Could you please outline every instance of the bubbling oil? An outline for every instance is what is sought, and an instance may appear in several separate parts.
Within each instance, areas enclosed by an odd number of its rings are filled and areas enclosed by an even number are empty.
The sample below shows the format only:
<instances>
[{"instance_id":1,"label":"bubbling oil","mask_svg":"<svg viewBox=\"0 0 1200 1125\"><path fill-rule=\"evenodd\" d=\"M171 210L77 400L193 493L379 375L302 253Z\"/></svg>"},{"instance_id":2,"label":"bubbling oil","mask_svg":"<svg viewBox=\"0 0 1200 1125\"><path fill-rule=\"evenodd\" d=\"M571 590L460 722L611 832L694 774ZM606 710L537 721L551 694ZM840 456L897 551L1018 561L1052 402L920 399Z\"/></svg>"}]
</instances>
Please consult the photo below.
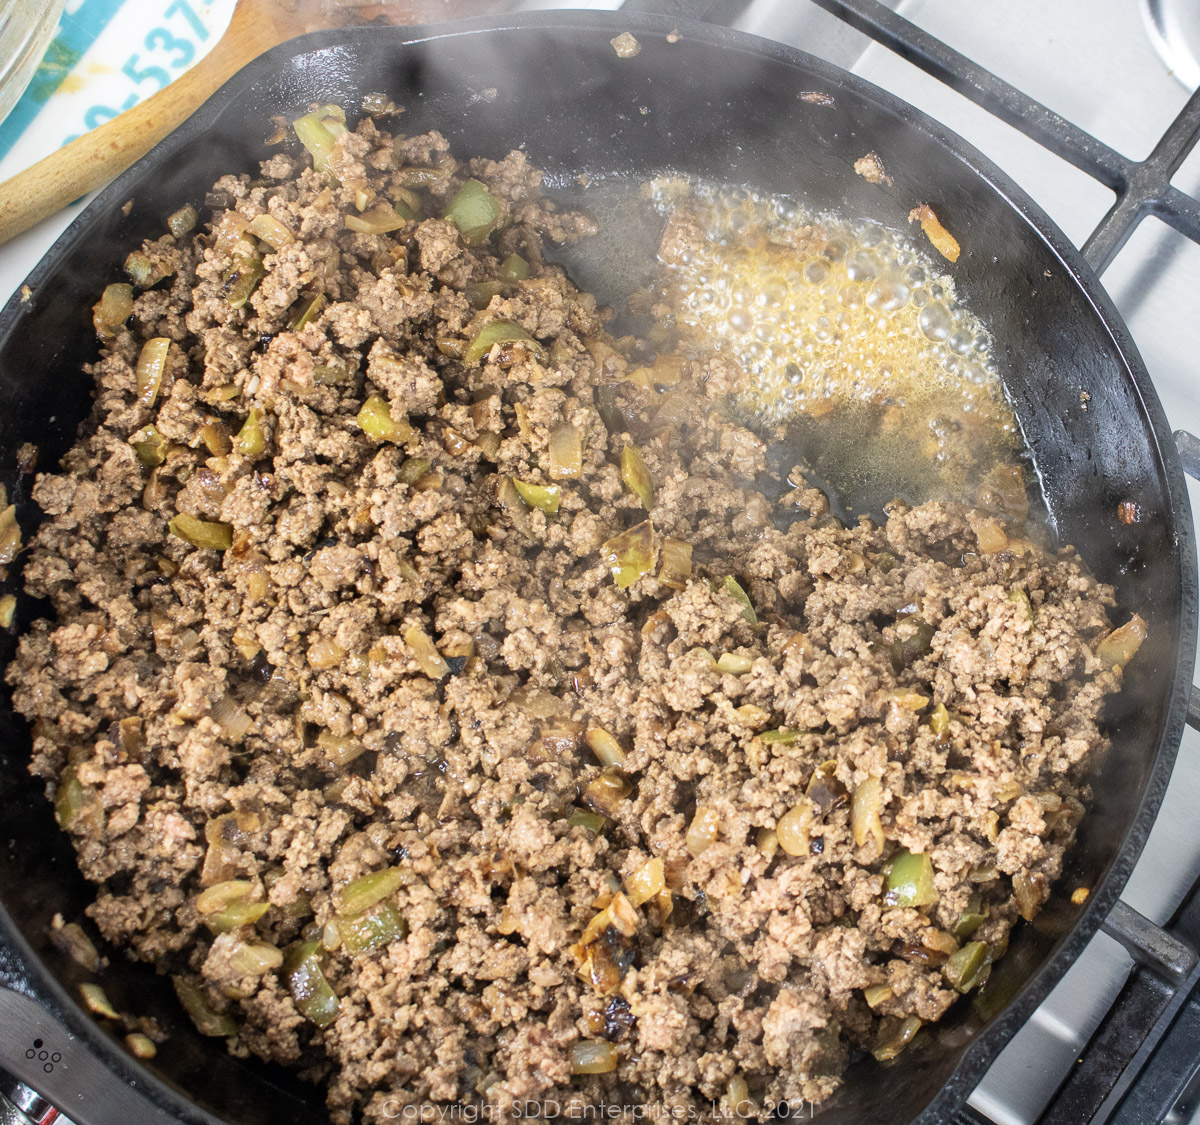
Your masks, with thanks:
<instances>
[{"instance_id":1,"label":"bubbling oil","mask_svg":"<svg viewBox=\"0 0 1200 1125\"><path fill-rule=\"evenodd\" d=\"M909 485L901 490L914 498L959 497L997 460L1011 460L1018 445L1017 424L994 362L992 336L957 296L953 280L907 234L868 220L808 212L793 199L675 179L659 179L648 185L647 198L668 223L664 244L665 271L657 296L668 305L679 330L697 351L714 350L735 361L742 374L733 395L736 412L760 428L788 426L813 436L816 421L841 478L896 479ZM693 235L670 251L673 224L683 222Z\"/></svg>"}]
</instances>

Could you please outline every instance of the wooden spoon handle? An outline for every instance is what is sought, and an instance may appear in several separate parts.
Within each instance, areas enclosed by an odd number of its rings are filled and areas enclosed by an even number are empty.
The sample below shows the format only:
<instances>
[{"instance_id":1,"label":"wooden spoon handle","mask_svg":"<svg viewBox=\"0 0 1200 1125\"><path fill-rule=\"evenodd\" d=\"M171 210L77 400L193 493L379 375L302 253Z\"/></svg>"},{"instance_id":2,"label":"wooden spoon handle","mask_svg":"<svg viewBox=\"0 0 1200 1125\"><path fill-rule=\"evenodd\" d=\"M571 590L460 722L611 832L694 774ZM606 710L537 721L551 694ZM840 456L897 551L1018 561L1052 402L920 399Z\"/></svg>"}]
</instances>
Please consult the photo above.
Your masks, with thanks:
<instances>
[{"instance_id":1,"label":"wooden spoon handle","mask_svg":"<svg viewBox=\"0 0 1200 1125\"><path fill-rule=\"evenodd\" d=\"M108 122L74 140L0 185L0 245L123 172L193 113L213 93L240 68L266 50L287 38L258 4L239 3L224 36L202 60L162 90Z\"/></svg>"}]
</instances>

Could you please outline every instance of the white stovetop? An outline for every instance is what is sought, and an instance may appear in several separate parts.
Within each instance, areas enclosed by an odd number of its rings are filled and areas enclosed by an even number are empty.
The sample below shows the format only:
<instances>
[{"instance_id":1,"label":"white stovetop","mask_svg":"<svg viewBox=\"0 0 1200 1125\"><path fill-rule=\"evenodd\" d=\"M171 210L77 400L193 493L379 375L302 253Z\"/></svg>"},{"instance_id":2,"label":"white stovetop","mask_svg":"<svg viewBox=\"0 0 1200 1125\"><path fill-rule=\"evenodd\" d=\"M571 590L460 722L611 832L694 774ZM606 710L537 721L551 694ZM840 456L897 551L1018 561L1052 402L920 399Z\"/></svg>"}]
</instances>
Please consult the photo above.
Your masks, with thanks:
<instances>
[{"instance_id":1,"label":"white stovetop","mask_svg":"<svg viewBox=\"0 0 1200 1125\"><path fill-rule=\"evenodd\" d=\"M1132 0L888 0L890 6L1131 158L1144 157L1184 103L1188 94L1155 52L1141 8ZM736 26L797 46L849 68L925 110L980 148L1017 180L1079 245L1112 202L1111 193L895 56L854 33L806 0L755 0ZM1153 220L1147 220L1103 278L1141 350L1173 428L1200 430L1200 382L1193 369L1200 352L1200 317L1194 304L1200 291L1200 248ZM1001 1125L1032 1123L1068 1069L1128 971L1129 959L1112 940L1101 934L993 1066L971 1102ZM1126 892L1126 901L1156 921L1164 921L1200 871L1200 833L1193 814L1200 785L1200 735L1187 731L1161 817ZM74 214L78 205L0 250L0 300L7 299ZM93 51L97 82L114 69L103 52L127 50L131 30L144 36L147 8L162 8L166 0L128 0ZM9 175L56 143L51 112L0 165L0 174ZM216 40L232 8L232 0L196 0ZM521 8L578 7L616 9L620 0L525 0ZM1199 156L1186 163L1174 180L1184 191L1200 192ZM79 98L60 112L79 114ZM1191 483L1194 511L1200 490Z\"/></svg>"}]
</instances>

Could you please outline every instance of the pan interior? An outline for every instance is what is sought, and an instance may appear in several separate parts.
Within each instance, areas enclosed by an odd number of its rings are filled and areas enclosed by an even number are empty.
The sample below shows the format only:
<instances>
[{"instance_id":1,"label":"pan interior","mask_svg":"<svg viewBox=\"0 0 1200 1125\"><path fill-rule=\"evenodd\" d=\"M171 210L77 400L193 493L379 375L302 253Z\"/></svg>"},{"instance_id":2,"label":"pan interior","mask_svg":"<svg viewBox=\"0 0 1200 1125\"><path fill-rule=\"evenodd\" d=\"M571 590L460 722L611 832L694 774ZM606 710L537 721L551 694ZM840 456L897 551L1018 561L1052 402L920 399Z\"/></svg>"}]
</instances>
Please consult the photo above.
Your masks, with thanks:
<instances>
[{"instance_id":1,"label":"pan interior","mask_svg":"<svg viewBox=\"0 0 1200 1125\"><path fill-rule=\"evenodd\" d=\"M1170 483L1160 459L1157 403L1145 404L1131 353L1056 247L968 156L958 155L924 118L800 55L712 29L687 29L672 43L668 24L559 16L520 27L452 32L407 44L411 31L376 29L321 36L277 50L243 71L194 119L99 198L31 277L32 300L10 305L0 323L0 463L26 529L36 520L26 480L12 475L17 445L34 440L47 467L65 451L90 406L90 382L80 367L96 356L88 310L134 243L161 231L164 216L186 202L199 203L216 175L233 170L254 172L273 115L297 116L311 101L357 106L365 93L385 92L406 110L396 127L409 134L437 128L457 153L499 158L518 146L558 184L581 177L636 182L667 171L805 197L814 208L866 216L902 228L912 205L925 201L953 222L964 251L954 271L961 296L993 332L999 366L1033 459L1051 523L1062 541L1077 544L1096 573L1117 587L1122 613L1136 608L1150 623L1150 636L1110 719L1115 747L1095 780L1095 798L1060 885L1096 888L1114 867L1108 890L1093 894L1092 927L1127 875L1146 830L1142 814L1133 848L1123 846L1152 783L1161 784L1171 685L1177 673L1181 621L1191 619L1190 586L1180 574L1179 545L1190 543L1190 525L1170 504ZM941 1088L944 1108L1049 986L1048 961L1083 945L1082 908L1054 899L1034 925L1020 926L1004 961L974 1005L960 1004L899 1067L859 1060L822 1121L898 1123L921 1116ZM46 926L55 911L76 918L89 898L43 798L26 776L29 730L5 706L0 791L8 829L0 856L0 896L15 926L58 981L71 985L73 969L46 945ZM154 1061L157 1076L219 1119L253 1125L281 1119L325 1120L317 1097L294 1081L259 1065L239 1063L183 1025L150 971L115 959L107 982L117 1007L152 1008L173 1030L171 1046ZM896 183L886 192L853 174L852 163L871 149L879 153ZM631 27L642 48L633 59L618 59L608 40ZM1141 522L1121 525L1116 506L1127 499L1140 506ZM3 637L0 658L7 664L15 641Z\"/></svg>"}]
</instances>

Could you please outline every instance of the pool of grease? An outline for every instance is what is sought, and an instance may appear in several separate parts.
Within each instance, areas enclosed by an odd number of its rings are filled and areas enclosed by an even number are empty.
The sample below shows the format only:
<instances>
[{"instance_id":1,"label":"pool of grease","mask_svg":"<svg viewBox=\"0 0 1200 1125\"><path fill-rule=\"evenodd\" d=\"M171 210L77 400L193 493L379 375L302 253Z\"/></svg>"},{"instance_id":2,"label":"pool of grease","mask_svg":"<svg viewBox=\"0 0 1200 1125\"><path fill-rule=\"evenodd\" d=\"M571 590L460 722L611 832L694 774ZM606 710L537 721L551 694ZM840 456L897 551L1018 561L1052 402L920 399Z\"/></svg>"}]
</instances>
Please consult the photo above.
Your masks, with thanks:
<instances>
[{"instance_id":1,"label":"pool of grease","mask_svg":"<svg viewBox=\"0 0 1200 1125\"><path fill-rule=\"evenodd\" d=\"M947 263L923 242L919 229L893 230L871 220L808 211L795 199L666 176L648 183L608 180L557 186L552 194L562 205L585 211L598 223L597 235L552 252L578 285L614 309L613 333L642 339L669 328L674 348L698 356L716 351L736 361L743 375L726 405L729 412L767 439L783 492L789 470L799 465L812 484L827 490L841 518L878 512L894 497L917 503L931 499L974 501L981 479L994 465L1026 460L1016 421L994 361L992 336L975 313L958 300ZM667 223L683 220L704 235L665 264L657 253Z\"/></svg>"}]
</instances>

